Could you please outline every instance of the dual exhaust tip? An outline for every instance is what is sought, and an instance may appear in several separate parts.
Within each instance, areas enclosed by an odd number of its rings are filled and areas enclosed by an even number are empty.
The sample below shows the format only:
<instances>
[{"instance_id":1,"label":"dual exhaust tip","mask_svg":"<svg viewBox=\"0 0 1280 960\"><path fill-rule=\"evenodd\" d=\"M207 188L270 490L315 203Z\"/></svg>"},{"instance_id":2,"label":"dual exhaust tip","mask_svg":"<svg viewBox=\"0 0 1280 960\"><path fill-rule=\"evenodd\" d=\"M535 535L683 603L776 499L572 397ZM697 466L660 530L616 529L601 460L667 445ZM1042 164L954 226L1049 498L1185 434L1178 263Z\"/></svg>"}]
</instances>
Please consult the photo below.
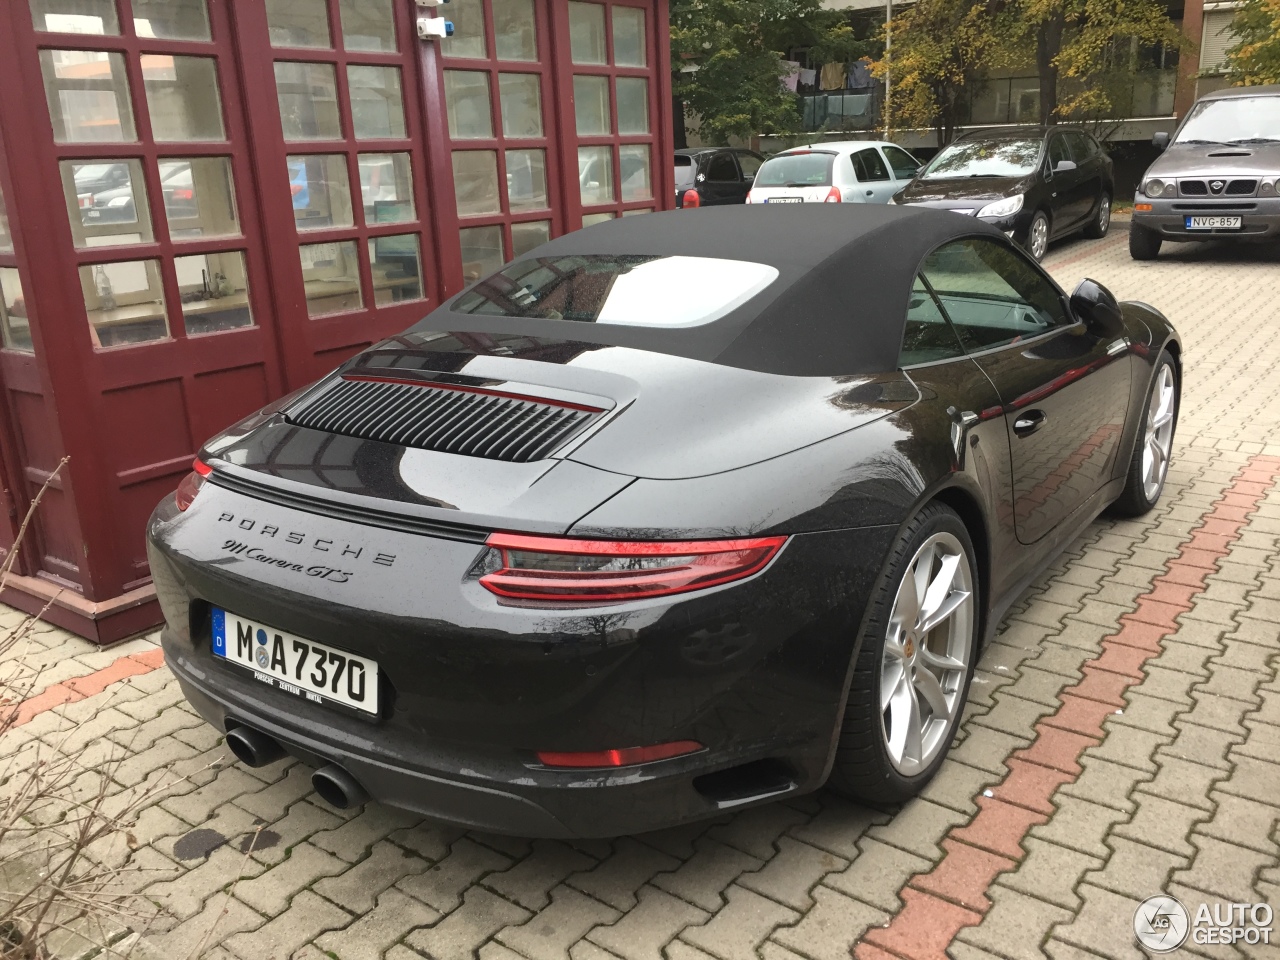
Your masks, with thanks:
<instances>
[{"instance_id":1,"label":"dual exhaust tip","mask_svg":"<svg viewBox=\"0 0 1280 960\"><path fill-rule=\"evenodd\" d=\"M329 764L313 772L311 779L313 789L326 802L338 809L347 809L361 805L369 799L368 794L346 770L336 764ZM227 746L238 760L248 766L256 768L270 764L284 757L287 751L276 739L251 727L241 725L233 728L226 735Z\"/></svg>"}]
</instances>

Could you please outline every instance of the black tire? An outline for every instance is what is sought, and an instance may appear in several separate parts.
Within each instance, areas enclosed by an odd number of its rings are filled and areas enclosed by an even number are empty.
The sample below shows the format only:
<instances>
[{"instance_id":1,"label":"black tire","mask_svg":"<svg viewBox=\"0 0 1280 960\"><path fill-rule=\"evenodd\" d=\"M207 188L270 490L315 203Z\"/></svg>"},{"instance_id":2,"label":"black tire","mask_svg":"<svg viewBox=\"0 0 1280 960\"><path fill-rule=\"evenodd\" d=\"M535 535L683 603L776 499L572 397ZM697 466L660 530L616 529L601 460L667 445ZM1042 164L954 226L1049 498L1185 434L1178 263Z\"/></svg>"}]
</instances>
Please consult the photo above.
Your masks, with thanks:
<instances>
[{"instance_id":1,"label":"black tire","mask_svg":"<svg viewBox=\"0 0 1280 960\"><path fill-rule=\"evenodd\" d=\"M1047 214L1042 210L1037 210L1034 215L1032 220L1028 227L1026 240L1023 246L1035 261L1041 261L1047 251L1050 240L1051 223ZM1037 238L1039 229L1043 229L1043 246L1037 250Z\"/></svg>"},{"instance_id":2,"label":"black tire","mask_svg":"<svg viewBox=\"0 0 1280 960\"><path fill-rule=\"evenodd\" d=\"M1161 248L1162 240L1160 234L1135 222L1131 222L1129 233L1129 249L1132 259L1142 261L1148 261L1156 259Z\"/></svg>"},{"instance_id":3,"label":"black tire","mask_svg":"<svg viewBox=\"0 0 1280 960\"><path fill-rule=\"evenodd\" d=\"M1160 499L1167 474L1167 461L1158 486L1152 495L1148 493L1144 455L1147 443L1147 436L1156 385L1160 383L1162 372L1167 368L1171 373L1173 390L1172 421L1168 439L1170 450L1177 423L1180 401L1180 388L1179 369L1167 349L1161 355L1156 365L1142 410L1142 416L1135 436L1127 471L1124 490L1110 508L1111 514L1121 517L1136 517L1148 513Z\"/></svg>"},{"instance_id":4,"label":"black tire","mask_svg":"<svg viewBox=\"0 0 1280 960\"><path fill-rule=\"evenodd\" d=\"M828 786L839 794L863 803L885 805L899 804L918 794L938 771L948 752L961 716L977 656L978 636L981 622L979 570L971 538L961 518L945 504L930 503L904 526L889 555L888 562L870 597L862 631L862 640L853 672ZM900 583L921 546L937 533L950 534L961 544L971 572L972 595L966 669L959 685L959 699L936 754L918 774L905 776L897 770L889 754L880 709L881 662Z\"/></svg>"},{"instance_id":5,"label":"black tire","mask_svg":"<svg viewBox=\"0 0 1280 960\"><path fill-rule=\"evenodd\" d=\"M1090 239L1102 239L1108 234L1110 224L1111 198L1110 194L1104 190L1100 195L1097 206L1083 232L1083 236Z\"/></svg>"}]
</instances>

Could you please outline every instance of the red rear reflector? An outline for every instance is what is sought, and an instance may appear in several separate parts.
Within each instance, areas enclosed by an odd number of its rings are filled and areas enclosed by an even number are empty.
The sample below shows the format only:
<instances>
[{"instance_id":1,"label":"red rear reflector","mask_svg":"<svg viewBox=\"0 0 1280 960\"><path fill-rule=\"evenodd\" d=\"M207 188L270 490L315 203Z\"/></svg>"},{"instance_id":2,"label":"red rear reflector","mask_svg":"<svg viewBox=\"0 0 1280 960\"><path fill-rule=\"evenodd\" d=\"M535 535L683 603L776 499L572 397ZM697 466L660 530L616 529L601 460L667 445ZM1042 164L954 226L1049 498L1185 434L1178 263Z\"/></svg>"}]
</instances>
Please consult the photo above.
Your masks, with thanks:
<instances>
[{"instance_id":1,"label":"red rear reflector","mask_svg":"<svg viewBox=\"0 0 1280 960\"><path fill-rule=\"evenodd\" d=\"M839 189L833 186L826 197L824 202L831 203L837 203L842 202L842 197Z\"/></svg>"},{"instance_id":2,"label":"red rear reflector","mask_svg":"<svg viewBox=\"0 0 1280 960\"><path fill-rule=\"evenodd\" d=\"M703 745L695 741L678 741L669 743L650 746L586 752L567 752L539 751L536 756L545 766L571 768L594 768L623 767L691 754L704 749Z\"/></svg>"},{"instance_id":3,"label":"red rear reflector","mask_svg":"<svg viewBox=\"0 0 1280 960\"><path fill-rule=\"evenodd\" d=\"M683 208L698 208L701 204L700 196L696 189L688 189L683 196Z\"/></svg>"},{"instance_id":4,"label":"red rear reflector","mask_svg":"<svg viewBox=\"0 0 1280 960\"><path fill-rule=\"evenodd\" d=\"M175 492L175 503L180 511L184 511L190 507L199 491L205 482L205 478L212 472L212 468L200 460L195 458L192 465L194 471L185 476Z\"/></svg>"},{"instance_id":5,"label":"red rear reflector","mask_svg":"<svg viewBox=\"0 0 1280 960\"><path fill-rule=\"evenodd\" d=\"M473 569L483 587L504 598L576 603L641 599L702 589L747 577L763 569L786 541L786 536L712 541L598 541L494 532L486 541L490 548Z\"/></svg>"}]
</instances>

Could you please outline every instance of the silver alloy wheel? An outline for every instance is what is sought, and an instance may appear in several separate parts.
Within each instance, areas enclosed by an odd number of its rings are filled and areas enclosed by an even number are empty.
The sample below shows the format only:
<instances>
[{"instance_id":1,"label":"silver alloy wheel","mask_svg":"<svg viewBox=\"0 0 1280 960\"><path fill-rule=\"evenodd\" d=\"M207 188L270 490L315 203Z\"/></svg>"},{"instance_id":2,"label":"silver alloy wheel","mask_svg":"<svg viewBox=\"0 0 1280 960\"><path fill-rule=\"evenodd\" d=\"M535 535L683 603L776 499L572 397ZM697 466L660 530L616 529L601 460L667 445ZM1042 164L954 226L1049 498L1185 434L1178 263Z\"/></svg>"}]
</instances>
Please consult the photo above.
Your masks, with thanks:
<instances>
[{"instance_id":1,"label":"silver alloy wheel","mask_svg":"<svg viewBox=\"0 0 1280 960\"><path fill-rule=\"evenodd\" d=\"M1111 212L1111 202L1109 197L1104 194L1100 201L1097 219L1097 225L1100 233L1105 234L1108 230Z\"/></svg>"},{"instance_id":2,"label":"silver alloy wheel","mask_svg":"<svg viewBox=\"0 0 1280 960\"><path fill-rule=\"evenodd\" d=\"M1043 215L1039 215L1034 218L1030 228L1029 250L1033 257L1038 261L1043 257L1047 249L1048 241L1048 221Z\"/></svg>"},{"instance_id":3,"label":"silver alloy wheel","mask_svg":"<svg viewBox=\"0 0 1280 960\"><path fill-rule=\"evenodd\" d=\"M924 542L910 561L897 592L881 659L879 698L883 742L894 768L905 777L919 774L945 749L953 719L963 706L961 699L972 653L974 624L973 575L968 556L959 540L949 532L938 532Z\"/></svg>"},{"instance_id":4,"label":"silver alloy wheel","mask_svg":"<svg viewBox=\"0 0 1280 960\"><path fill-rule=\"evenodd\" d=\"M1167 363L1162 365L1155 379L1149 399L1142 465L1144 493L1149 503L1153 503L1158 498L1167 473L1175 424L1176 392L1172 366Z\"/></svg>"}]
</instances>

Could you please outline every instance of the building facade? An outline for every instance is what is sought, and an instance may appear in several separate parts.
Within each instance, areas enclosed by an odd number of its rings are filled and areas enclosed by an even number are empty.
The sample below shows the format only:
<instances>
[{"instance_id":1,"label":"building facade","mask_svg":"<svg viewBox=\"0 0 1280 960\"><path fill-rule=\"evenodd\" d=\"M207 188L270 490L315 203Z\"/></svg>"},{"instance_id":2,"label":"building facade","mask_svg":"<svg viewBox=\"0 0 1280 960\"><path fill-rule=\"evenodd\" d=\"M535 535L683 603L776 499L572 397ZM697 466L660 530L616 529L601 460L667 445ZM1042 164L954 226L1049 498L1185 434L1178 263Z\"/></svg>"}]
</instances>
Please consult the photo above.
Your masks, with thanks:
<instances>
[{"instance_id":1,"label":"building facade","mask_svg":"<svg viewBox=\"0 0 1280 960\"><path fill-rule=\"evenodd\" d=\"M144 549L144 524L153 506L177 485L204 439L280 395L306 384L362 348L410 325L465 285L549 238L609 218L670 207L673 193L667 0L454 0L443 8L420 0L8 0L0 6L0 474L0 548L12 564L3 599L103 643L134 634L159 622ZM448 17L453 36L420 40L427 21ZM18 526L42 488L43 499L20 543Z\"/></svg>"}]
</instances>

